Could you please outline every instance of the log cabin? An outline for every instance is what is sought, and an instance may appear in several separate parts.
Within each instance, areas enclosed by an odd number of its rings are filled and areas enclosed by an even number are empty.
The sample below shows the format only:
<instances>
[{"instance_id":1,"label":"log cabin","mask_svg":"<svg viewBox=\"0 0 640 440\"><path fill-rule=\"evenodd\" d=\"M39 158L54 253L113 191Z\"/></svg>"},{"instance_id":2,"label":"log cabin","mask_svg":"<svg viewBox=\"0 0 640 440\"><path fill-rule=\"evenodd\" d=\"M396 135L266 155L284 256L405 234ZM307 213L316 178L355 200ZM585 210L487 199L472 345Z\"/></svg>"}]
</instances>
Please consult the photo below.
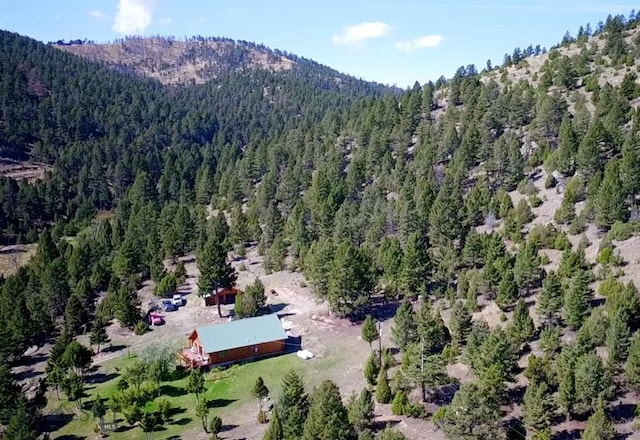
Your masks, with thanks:
<instances>
[{"instance_id":1,"label":"log cabin","mask_svg":"<svg viewBox=\"0 0 640 440\"><path fill-rule=\"evenodd\" d=\"M257 317L237 320L218 324L199 326L192 331L188 338L188 347L180 352L181 361L189 368L202 366L223 365L281 353L285 351L285 343L287 336L277 315L270 314Z\"/></svg>"}]
</instances>

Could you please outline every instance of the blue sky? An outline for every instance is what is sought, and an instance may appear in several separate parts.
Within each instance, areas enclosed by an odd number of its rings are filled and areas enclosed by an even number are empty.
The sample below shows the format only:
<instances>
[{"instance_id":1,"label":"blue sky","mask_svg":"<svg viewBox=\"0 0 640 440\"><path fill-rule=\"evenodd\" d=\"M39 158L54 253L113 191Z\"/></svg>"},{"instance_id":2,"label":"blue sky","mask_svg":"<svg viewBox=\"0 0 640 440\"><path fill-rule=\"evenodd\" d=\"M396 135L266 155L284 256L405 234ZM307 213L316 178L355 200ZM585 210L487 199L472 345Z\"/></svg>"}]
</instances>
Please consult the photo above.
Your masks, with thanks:
<instances>
[{"instance_id":1,"label":"blue sky","mask_svg":"<svg viewBox=\"0 0 640 440\"><path fill-rule=\"evenodd\" d=\"M85 38L99 42L108 42L126 35L172 35L178 38L195 35L226 37L256 42L312 59L346 73L369 80L393 84L403 87L436 79L441 75L450 77L460 65L475 64L480 70L489 58L495 63L501 63L505 52L511 53L513 48L539 44L548 47L558 42L568 29L574 36L580 24L591 23L593 27L609 14L627 14L634 8L640 8L640 4L629 1L556 0L281 0L9 0L0 2L0 28L17 32L42 41Z\"/></svg>"}]
</instances>

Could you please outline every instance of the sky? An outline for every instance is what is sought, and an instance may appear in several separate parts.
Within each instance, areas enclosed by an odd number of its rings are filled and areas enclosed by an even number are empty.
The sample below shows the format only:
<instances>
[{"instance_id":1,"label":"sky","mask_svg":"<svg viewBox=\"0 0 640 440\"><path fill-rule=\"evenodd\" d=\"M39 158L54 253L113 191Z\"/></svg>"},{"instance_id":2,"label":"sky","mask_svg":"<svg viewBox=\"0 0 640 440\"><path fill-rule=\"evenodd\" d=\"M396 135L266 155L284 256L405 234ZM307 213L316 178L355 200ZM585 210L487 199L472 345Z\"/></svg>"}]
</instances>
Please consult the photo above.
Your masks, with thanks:
<instances>
[{"instance_id":1,"label":"sky","mask_svg":"<svg viewBox=\"0 0 640 440\"><path fill-rule=\"evenodd\" d=\"M579 26L590 22L593 28L608 15L627 14L640 4L624 0L603 1L587 0L135 0L1 0L0 5L0 29L10 30L45 42L58 40L83 39L105 42L132 35L158 35L182 38L196 35L229 38L259 43L314 60L340 71L366 80L406 87L436 79L443 75L450 78L460 66L474 64L480 71L489 59L495 64L501 64L505 53L512 53L515 47L526 48L529 44L549 47L559 42L567 30L574 36Z\"/></svg>"}]
</instances>

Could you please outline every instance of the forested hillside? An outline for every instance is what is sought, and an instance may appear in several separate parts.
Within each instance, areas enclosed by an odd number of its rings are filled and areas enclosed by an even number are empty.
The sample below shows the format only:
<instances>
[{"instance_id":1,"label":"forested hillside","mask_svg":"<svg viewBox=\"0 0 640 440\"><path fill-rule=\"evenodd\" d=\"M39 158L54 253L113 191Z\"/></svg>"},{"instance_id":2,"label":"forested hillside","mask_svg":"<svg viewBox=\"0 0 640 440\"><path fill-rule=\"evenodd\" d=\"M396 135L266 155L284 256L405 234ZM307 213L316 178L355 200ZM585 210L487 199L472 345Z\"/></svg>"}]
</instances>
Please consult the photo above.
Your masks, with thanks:
<instances>
[{"instance_id":1,"label":"forested hillside","mask_svg":"<svg viewBox=\"0 0 640 440\"><path fill-rule=\"evenodd\" d=\"M201 274L198 284L202 292L234 282L227 257L241 257L256 244L268 271L301 271L336 316L359 322L379 301L399 303L391 337L400 353L386 356L378 374L377 400L397 413L436 424L450 439L522 438L525 432L539 440L580 433L584 439L614 439L614 432L629 434L640 387L639 276L634 236L639 231L640 159L639 67L640 35L636 14L610 18L593 32L584 29L547 52L517 49L501 66L478 73L474 66L461 67L451 79L416 86L400 94L376 87L326 87L335 80L290 69L277 72L255 69L228 73L223 80L186 87L166 87L155 81L109 69L15 34L0 32L1 114L0 148L6 157L33 157L54 165L49 177L33 184L2 178L0 225L5 241L40 239L36 256L26 268L3 281L0 303L3 360L17 363L27 346L48 341L55 330L60 332L49 359L48 386L81 381L64 351L75 335L112 321L144 331L136 289L149 278L161 286L174 283L161 262L194 252ZM9 403L20 393L8 385L0 402L0 423L28 417ZM356 418L351 401L350 418L340 438L372 438L368 423ZM305 438L319 438L323 424L316 420L305 425ZM435 398L446 384L458 390L450 402ZM0 379L12 382L5 365Z\"/></svg>"}]
</instances>

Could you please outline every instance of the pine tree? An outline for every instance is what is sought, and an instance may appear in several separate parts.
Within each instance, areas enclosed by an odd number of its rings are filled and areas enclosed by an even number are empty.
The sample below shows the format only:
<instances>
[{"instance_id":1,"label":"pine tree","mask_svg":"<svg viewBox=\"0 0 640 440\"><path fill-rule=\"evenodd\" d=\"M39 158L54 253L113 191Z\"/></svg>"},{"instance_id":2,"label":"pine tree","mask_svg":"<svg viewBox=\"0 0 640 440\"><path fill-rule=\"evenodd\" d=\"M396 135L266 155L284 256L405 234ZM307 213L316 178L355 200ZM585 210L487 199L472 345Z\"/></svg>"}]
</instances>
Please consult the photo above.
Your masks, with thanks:
<instances>
[{"instance_id":1,"label":"pine tree","mask_svg":"<svg viewBox=\"0 0 640 440\"><path fill-rule=\"evenodd\" d=\"M258 401L259 413L262 412L262 405L263 401L267 398L269 394L269 390L264 383L263 379L259 376L256 381L251 391L251 395Z\"/></svg>"},{"instance_id":2,"label":"pine tree","mask_svg":"<svg viewBox=\"0 0 640 440\"><path fill-rule=\"evenodd\" d=\"M15 404L19 398L21 389L15 381L12 375L11 369L4 359L0 359L0 423L4 424L8 423L15 408Z\"/></svg>"},{"instance_id":3,"label":"pine tree","mask_svg":"<svg viewBox=\"0 0 640 440\"><path fill-rule=\"evenodd\" d=\"M528 386L524 396L523 403L524 420L527 426L534 432L540 432L549 428L553 422L552 418L555 410L551 393L546 383L542 382L534 382Z\"/></svg>"},{"instance_id":4,"label":"pine tree","mask_svg":"<svg viewBox=\"0 0 640 440\"><path fill-rule=\"evenodd\" d=\"M589 418L585 429L581 436L581 440L614 440L616 437L616 432L612 424L608 418L604 410L604 405L602 401L599 401L595 412Z\"/></svg>"},{"instance_id":5,"label":"pine tree","mask_svg":"<svg viewBox=\"0 0 640 440\"><path fill-rule=\"evenodd\" d=\"M118 289L115 300L114 309L114 315L122 327L132 328L141 318L140 302L136 291L129 286L124 285Z\"/></svg>"},{"instance_id":6,"label":"pine tree","mask_svg":"<svg viewBox=\"0 0 640 440\"><path fill-rule=\"evenodd\" d=\"M569 289L564 296L564 310L565 320L567 324L571 329L576 330L580 328L589 310L589 301L591 296L591 292L589 286L589 274L585 271L580 271L573 276Z\"/></svg>"},{"instance_id":7,"label":"pine tree","mask_svg":"<svg viewBox=\"0 0 640 440\"><path fill-rule=\"evenodd\" d=\"M378 357L371 353L365 364L364 371L364 375L366 380L369 385L374 386L376 382L376 379L379 373L380 368L378 360Z\"/></svg>"},{"instance_id":8,"label":"pine tree","mask_svg":"<svg viewBox=\"0 0 640 440\"><path fill-rule=\"evenodd\" d=\"M471 330L471 316L463 302L456 302L453 306L451 312L451 317L449 325L450 327L450 332L453 343L460 347L464 345Z\"/></svg>"},{"instance_id":9,"label":"pine tree","mask_svg":"<svg viewBox=\"0 0 640 440\"><path fill-rule=\"evenodd\" d=\"M396 312L391 330L391 340L400 350L404 350L405 347L412 342L417 341L417 329L416 316L411 304L407 299L401 303Z\"/></svg>"},{"instance_id":10,"label":"pine tree","mask_svg":"<svg viewBox=\"0 0 640 440\"><path fill-rule=\"evenodd\" d=\"M463 384L456 393L451 403L446 409L442 422L444 431L449 439L497 439L502 437L500 408L490 399L488 399L485 393L478 384L474 382Z\"/></svg>"},{"instance_id":11,"label":"pine tree","mask_svg":"<svg viewBox=\"0 0 640 440\"><path fill-rule=\"evenodd\" d=\"M503 274L502 279L499 285L496 299L496 303L503 309L507 307L517 300L519 296L518 286L516 282L512 270L506 270Z\"/></svg>"},{"instance_id":12,"label":"pine tree","mask_svg":"<svg viewBox=\"0 0 640 440\"><path fill-rule=\"evenodd\" d=\"M370 349L372 352L372 342L378 339L379 337L378 329L376 327L376 323L374 319L371 315L367 315L363 323L361 331L361 336L363 340L369 343Z\"/></svg>"},{"instance_id":13,"label":"pine tree","mask_svg":"<svg viewBox=\"0 0 640 440\"><path fill-rule=\"evenodd\" d=\"M561 277L555 272L551 271L544 280L540 293L538 296L537 310L538 314L543 321L548 324L556 323L559 317L562 306L564 294Z\"/></svg>"},{"instance_id":14,"label":"pine tree","mask_svg":"<svg viewBox=\"0 0 640 440\"><path fill-rule=\"evenodd\" d=\"M370 424L373 418L375 406L371 392L366 386L356 398L355 392L351 397L348 406L347 404L349 421L355 428L359 432L364 431Z\"/></svg>"},{"instance_id":15,"label":"pine tree","mask_svg":"<svg viewBox=\"0 0 640 440\"><path fill-rule=\"evenodd\" d=\"M375 396L377 401L382 404L386 404L390 402L392 395L388 380L388 374L386 369L382 368L379 373L377 381L376 391Z\"/></svg>"},{"instance_id":16,"label":"pine tree","mask_svg":"<svg viewBox=\"0 0 640 440\"><path fill-rule=\"evenodd\" d=\"M278 412L277 405L273 410L269 425L263 437L263 440L282 440L285 438L281 421Z\"/></svg>"},{"instance_id":17,"label":"pine tree","mask_svg":"<svg viewBox=\"0 0 640 440\"><path fill-rule=\"evenodd\" d=\"M29 403L25 397L21 395L17 401L15 413L12 415L3 433L3 438L19 440L35 440L39 438L37 427L38 422L32 411Z\"/></svg>"},{"instance_id":18,"label":"pine tree","mask_svg":"<svg viewBox=\"0 0 640 440\"><path fill-rule=\"evenodd\" d=\"M628 210L626 204L626 195L622 184L620 180L618 161L614 160L608 162L605 168L604 177L600 186L595 203L596 211L595 222L598 227L605 229L610 228L612 224L618 221L624 221L628 215Z\"/></svg>"},{"instance_id":19,"label":"pine tree","mask_svg":"<svg viewBox=\"0 0 640 440\"><path fill-rule=\"evenodd\" d=\"M87 314L85 309L76 295L72 294L66 305L64 314L65 318L64 322L66 330L75 335L79 334L83 325L87 322Z\"/></svg>"},{"instance_id":20,"label":"pine tree","mask_svg":"<svg viewBox=\"0 0 640 440\"><path fill-rule=\"evenodd\" d=\"M281 394L276 405L282 422L282 426L285 439L290 440L298 439L302 437L305 422L309 409L309 403L302 379L295 371L289 371L283 378Z\"/></svg>"},{"instance_id":21,"label":"pine tree","mask_svg":"<svg viewBox=\"0 0 640 440\"><path fill-rule=\"evenodd\" d=\"M200 271L198 282L199 295L212 294L217 294L219 288L232 288L238 276L227 260L227 251L224 244L220 242L215 233L211 233L208 238L203 248L197 257L197 264ZM222 316L221 312L220 301L216 300L219 316Z\"/></svg>"},{"instance_id":22,"label":"pine tree","mask_svg":"<svg viewBox=\"0 0 640 440\"><path fill-rule=\"evenodd\" d=\"M356 436L353 427L349 422L347 410L342 401L339 389L332 381L324 381L314 393L312 398L308 416L304 425L303 440L311 440L322 438L340 440L355 440Z\"/></svg>"},{"instance_id":23,"label":"pine tree","mask_svg":"<svg viewBox=\"0 0 640 440\"><path fill-rule=\"evenodd\" d=\"M522 289L528 290L536 285L540 278L540 258L538 255L537 247L527 241L522 244L516 257L513 272L516 283Z\"/></svg>"},{"instance_id":24,"label":"pine tree","mask_svg":"<svg viewBox=\"0 0 640 440\"><path fill-rule=\"evenodd\" d=\"M423 300L416 316L418 338L424 349L425 353L432 354L440 353L448 342L450 338L448 330L444 324L439 312L432 309L428 300L424 299Z\"/></svg>"},{"instance_id":25,"label":"pine tree","mask_svg":"<svg viewBox=\"0 0 640 440\"><path fill-rule=\"evenodd\" d=\"M329 276L332 266L335 250L334 244L330 238L324 237L313 243L305 257L304 264L304 268L305 274L313 286L315 291L321 298L325 298L328 294Z\"/></svg>"},{"instance_id":26,"label":"pine tree","mask_svg":"<svg viewBox=\"0 0 640 440\"><path fill-rule=\"evenodd\" d=\"M99 353L101 345L107 344L110 340L106 331L106 325L104 321L101 317L97 317L93 320L91 331L89 337L89 341L91 345L97 345L96 352Z\"/></svg>"},{"instance_id":27,"label":"pine tree","mask_svg":"<svg viewBox=\"0 0 640 440\"><path fill-rule=\"evenodd\" d=\"M579 357L576 362L575 369L575 408L577 412L584 413L595 404L602 393L608 390L609 384L604 365L598 355L594 353L588 353Z\"/></svg>"},{"instance_id":28,"label":"pine tree","mask_svg":"<svg viewBox=\"0 0 640 440\"><path fill-rule=\"evenodd\" d=\"M640 182L637 176L640 175L640 140L638 137L638 133L634 130L630 130L622 146L622 156L619 169L622 186L626 195L633 196L640 194Z\"/></svg>"},{"instance_id":29,"label":"pine tree","mask_svg":"<svg viewBox=\"0 0 640 440\"><path fill-rule=\"evenodd\" d=\"M624 373L625 380L629 388L637 392L640 391L640 333L636 333L632 339L630 344L629 351L625 367L625 375Z\"/></svg>"},{"instance_id":30,"label":"pine tree","mask_svg":"<svg viewBox=\"0 0 640 440\"><path fill-rule=\"evenodd\" d=\"M193 368L188 377L186 388L187 392L195 394L197 402L200 403L200 395L204 393L206 389L205 384L205 380L203 371L199 368Z\"/></svg>"},{"instance_id":31,"label":"pine tree","mask_svg":"<svg viewBox=\"0 0 640 440\"><path fill-rule=\"evenodd\" d=\"M575 156L578 150L579 145L576 133L575 132L571 118L565 115L560 126L558 141L558 147L553 157L553 161L557 170L566 176L571 176L575 171Z\"/></svg>"},{"instance_id":32,"label":"pine tree","mask_svg":"<svg viewBox=\"0 0 640 440\"><path fill-rule=\"evenodd\" d=\"M531 340L535 331L535 326L523 299L520 299L517 303L515 307L511 324L509 330L515 341L520 344Z\"/></svg>"},{"instance_id":33,"label":"pine tree","mask_svg":"<svg viewBox=\"0 0 640 440\"><path fill-rule=\"evenodd\" d=\"M619 310L610 320L606 335L606 343L608 351L608 357L607 359L610 365L616 365L622 363L626 359L630 335L630 330L627 321L627 317L625 312Z\"/></svg>"},{"instance_id":34,"label":"pine tree","mask_svg":"<svg viewBox=\"0 0 640 440\"><path fill-rule=\"evenodd\" d=\"M415 231L408 236L404 254L400 271L400 282L401 288L406 295L412 295L425 291L429 277L430 265L427 240L421 232Z\"/></svg>"},{"instance_id":35,"label":"pine tree","mask_svg":"<svg viewBox=\"0 0 640 440\"><path fill-rule=\"evenodd\" d=\"M327 298L332 311L341 316L350 316L359 311L364 305L368 304L375 285L375 277L373 271L373 262L365 250L358 248L348 242L344 242L337 247L328 280Z\"/></svg>"}]
</instances>

